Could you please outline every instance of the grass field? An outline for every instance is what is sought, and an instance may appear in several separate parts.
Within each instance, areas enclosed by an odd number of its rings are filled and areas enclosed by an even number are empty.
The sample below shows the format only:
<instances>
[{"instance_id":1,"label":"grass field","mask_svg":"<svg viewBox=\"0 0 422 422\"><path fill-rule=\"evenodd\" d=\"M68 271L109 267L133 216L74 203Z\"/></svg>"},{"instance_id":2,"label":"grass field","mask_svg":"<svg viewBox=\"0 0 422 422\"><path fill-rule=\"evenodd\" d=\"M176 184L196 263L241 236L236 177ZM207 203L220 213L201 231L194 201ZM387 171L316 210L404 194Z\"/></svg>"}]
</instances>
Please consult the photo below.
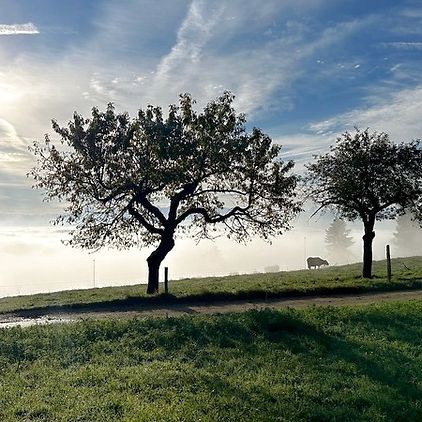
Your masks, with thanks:
<instances>
[{"instance_id":1,"label":"grass field","mask_svg":"<svg viewBox=\"0 0 422 422\"><path fill-rule=\"evenodd\" d=\"M87 321L69 324L0 330L0 421L273 421L278 420L299 421L303 420L382 421L390 420L411 421L422 420L422 301L345 308L325 308L313 307L301 310L261 311L211 316L187 316L178 318L101 321Z\"/></svg>"},{"instance_id":2,"label":"grass field","mask_svg":"<svg viewBox=\"0 0 422 422\"><path fill-rule=\"evenodd\" d=\"M146 297L144 285L77 290L55 293L5 298L0 299L0 313L21 309L50 307L55 306L66 307L114 305L124 307L128 305L140 305L153 302L202 301L260 298L272 298L292 295L313 294L346 293L368 291L393 290L409 288L422 288L422 257L393 259L393 278L392 283L387 283L385 261L374 262L374 278L370 280L361 278L361 264L355 264L338 267L329 267L317 270L308 270L261 274L256 274L170 281L170 295L160 295L153 297Z\"/></svg>"}]
</instances>

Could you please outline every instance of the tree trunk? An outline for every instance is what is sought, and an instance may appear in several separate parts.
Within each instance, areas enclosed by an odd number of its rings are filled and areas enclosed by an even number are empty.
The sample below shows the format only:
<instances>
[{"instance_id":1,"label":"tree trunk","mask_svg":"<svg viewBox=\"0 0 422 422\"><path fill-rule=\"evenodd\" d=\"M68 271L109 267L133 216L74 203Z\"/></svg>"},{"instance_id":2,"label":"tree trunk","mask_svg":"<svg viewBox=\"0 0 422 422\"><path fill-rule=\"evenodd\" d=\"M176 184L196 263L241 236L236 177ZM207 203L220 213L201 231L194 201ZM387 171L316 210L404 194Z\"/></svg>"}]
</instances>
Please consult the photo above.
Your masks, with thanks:
<instances>
[{"instance_id":1,"label":"tree trunk","mask_svg":"<svg viewBox=\"0 0 422 422\"><path fill-rule=\"evenodd\" d=\"M160 266L162 262L166 256L173 248L175 244L174 240L172 236L163 236L159 245L157 249L151 253L151 255L147 258L148 268L148 279L147 294L153 294L158 293L159 287L159 272Z\"/></svg>"},{"instance_id":2,"label":"tree trunk","mask_svg":"<svg viewBox=\"0 0 422 422\"><path fill-rule=\"evenodd\" d=\"M375 232L373 230L375 221L375 217L373 218L369 218L369 221L365 225L365 232L363 238L363 269L362 274L363 278L372 278L372 246L373 240L375 236Z\"/></svg>"}]
</instances>

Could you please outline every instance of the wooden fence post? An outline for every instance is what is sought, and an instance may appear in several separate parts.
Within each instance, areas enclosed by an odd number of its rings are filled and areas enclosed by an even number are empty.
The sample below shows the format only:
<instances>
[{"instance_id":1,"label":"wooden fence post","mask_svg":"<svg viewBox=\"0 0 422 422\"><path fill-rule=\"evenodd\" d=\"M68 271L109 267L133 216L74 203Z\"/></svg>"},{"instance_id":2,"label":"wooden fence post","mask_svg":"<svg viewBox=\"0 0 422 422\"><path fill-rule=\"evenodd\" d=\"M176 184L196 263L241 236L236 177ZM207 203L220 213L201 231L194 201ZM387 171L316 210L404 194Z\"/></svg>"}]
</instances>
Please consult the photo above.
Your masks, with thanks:
<instances>
[{"instance_id":1,"label":"wooden fence post","mask_svg":"<svg viewBox=\"0 0 422 422\"><path fill-rule=\"evenodd\" d=\"M168 267L165 267L164 270L165 270L164 277L164 284L165 292L167 295L168 291Z\"/></svg>"},{"instance_id":2,"label":"wooden fence post","mask_svg":"<svg viewBox=\"0 0 422 422\"><path fill-rule=\"evenodd\" d=\"M390 245L386 245L386 249L387 267L387 281L391 283L392 272L391 269L391 262L390 249Z\"/></svg>"}]
</instances>

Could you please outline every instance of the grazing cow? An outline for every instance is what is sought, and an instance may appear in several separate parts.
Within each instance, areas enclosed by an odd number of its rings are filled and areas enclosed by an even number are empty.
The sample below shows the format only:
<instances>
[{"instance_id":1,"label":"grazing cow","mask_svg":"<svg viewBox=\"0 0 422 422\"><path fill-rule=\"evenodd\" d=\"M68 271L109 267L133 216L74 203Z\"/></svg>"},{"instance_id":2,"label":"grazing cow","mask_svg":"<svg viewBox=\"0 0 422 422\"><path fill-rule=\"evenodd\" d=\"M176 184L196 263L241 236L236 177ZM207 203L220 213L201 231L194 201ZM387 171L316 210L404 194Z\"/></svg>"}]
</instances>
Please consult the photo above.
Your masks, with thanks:
<instances>
[{"instance_id":1,"label":"grazing cow","mask_svg":"<svg viewBox=\"0 0 422 422\"><path fill-rule=\"evenodd\" d=\"M327 266L329 265L328 261L325 260L320 258L321 257L308 257L307 259L307 263L308 269L314 268L318 268L322 266Z\"/></svg>"}]
</instances>

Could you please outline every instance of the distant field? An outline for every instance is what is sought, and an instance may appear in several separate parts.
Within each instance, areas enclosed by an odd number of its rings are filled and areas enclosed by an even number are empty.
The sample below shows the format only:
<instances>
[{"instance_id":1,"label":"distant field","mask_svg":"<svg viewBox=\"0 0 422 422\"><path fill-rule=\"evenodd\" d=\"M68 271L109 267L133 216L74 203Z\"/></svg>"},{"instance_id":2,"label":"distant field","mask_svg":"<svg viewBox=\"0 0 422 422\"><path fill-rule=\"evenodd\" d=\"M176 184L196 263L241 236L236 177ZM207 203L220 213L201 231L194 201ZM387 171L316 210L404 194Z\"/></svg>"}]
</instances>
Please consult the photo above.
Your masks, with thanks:
<instances>
[{"instance_id":1,"label":"distant field","mask_svg":"<svg viewBox=\"0 0 422 422\"><path fill-rule=\"evenodd\" d=\"M204 421L300 421L304 420L383 421L390 420L411 421L422 420L422 300L405 303L388 303L350 308L314 307L301 310L260 311L212 316L188 316L176 318L96 321L0 330L0 421L7 421Z\"/></svg>"},{"instance_id":2,"label":"distant field","mask_svg":"<svg viewBox=\"0 0 422 422\"><path fill-rule=\"evenodd\" d=\"M145 293L145 285L100 288L5 298L0 299L0 313L8 312L19 309L40 308L51 306L65 306L96 305L112 303L118 306L133 305L163 301L201 301L224 300L255 298L270 298L303 294L319 294L340 293L382 290L394 290L408 288L422 288L422 257L411 257L393 259L393 278L392 283L387 283L386 276L385 261L374 261L374 278L370 280L361 278L361 264L357 264L313 270L305 270L273 273L241 275L222 277L187 279L175 281L170 281L170 296L160 295L153 297L147 297ZM160 286L161 292L164 286Z\"/></svg>"}]
</instances>

